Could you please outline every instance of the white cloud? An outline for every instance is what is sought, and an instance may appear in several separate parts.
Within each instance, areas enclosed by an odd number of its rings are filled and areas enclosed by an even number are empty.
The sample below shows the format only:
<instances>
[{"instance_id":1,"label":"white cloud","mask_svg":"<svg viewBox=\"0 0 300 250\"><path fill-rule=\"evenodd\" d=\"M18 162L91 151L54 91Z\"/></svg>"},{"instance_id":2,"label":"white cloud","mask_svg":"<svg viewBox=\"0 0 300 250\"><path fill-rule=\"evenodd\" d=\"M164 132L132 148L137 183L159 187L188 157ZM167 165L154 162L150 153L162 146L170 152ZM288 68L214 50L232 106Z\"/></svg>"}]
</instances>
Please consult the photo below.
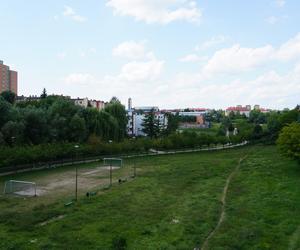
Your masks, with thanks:
<instances>
[{"instance_id":1,"label":"white cloud","mask_svg":"<svg viewBox=\"0 0 300 250\"><path fill-rule=\"evenodd\" d=\"M74 10L74 9L69 6L65 6L64 9L63 14L62 12L63 16L68 17L75 21L80 22L85 22L86 20L86 18L82 16L77 14Z\"/></svg>"},{"instance_id":2,"label":"white cloud","mask_svg":"<svg viewBox=\"0 0 300 250\"><path fill-rule=\"evenodd\" d=\"M122 57L127 59L134 60L142 59L146 56L145 42L126 41L120 44L116 47L113 50L113 56Z\"/></svg>"},{"instance_id":3,"label":"white cloud","mask_svg":"<svg viewBox=\"0 0 300 250\"><path fill-rule=\"evenodd\" d=\"M276 0L275 3L278 7L284 7L286 3L286 0Z\"/></svg>"},{"instance_id":4,"label":"white cloud","mask_svg":"<svg viewBox=\"0 0 300 250\"><path fill-rule=\"evenodd\" d=\"M238 44L228 48L218 50L197 73L182 72L171 78L165 79L164 71L165 61L156 58L153 52L151 57L147 56L149 52L145 49L144 57L125 63L116 74L112 74L97 78L89 74L72 74L65 78L65 83L72 84L78 83L83 92L87 89L93 89L93 96L108 99L115 94L125 103L129 95L133 98L135 105L157 105L162 108L189 107L202 107L217 108L241 104L258 104L267 108L282 108L295 106L299 100L300 92L300 51L298 46L300 34L280 46L276 47L269 45L253 48L242 47ZM273 67L287 62L291 69L284 73L277 72ZM240 73L257 68L260 70L246 75ZM87 88L85 84L90 84L91 88ZM299 63L293 66L294 61Z\"/></svg>"},{"instance_id":5,"label":"white cloud","mask_svg":"<svg viewBox=\"0 0 300 250\"><path fill-rule=\"evenodd\" d=\"M237 73L252 70L260 66L265 65L272 62L287 62L295 59L300 58L300 33L293 38L289 40L278 48L274 48L274 47L270 45L266 45L262 47L252 48L241 47L241 45L237 44L229 48L226 48L216 51L213 56L209 59L207 64L203 68L203 74L226 73Z\"/></svg>"},{"instance_id":6,"label":"white cloud","mask_svg":"<svg viewBox=\"0 0 300 250\"><path fill-rule=\"evenodd\" d=\"M198 62L202 60L202 58L195 54L191 54L187 55L179 59L180 62Z\"/></svg>"},{"instance_id":7,"label":"white cloud","mask_svg":"<svg viewBox=\"0 0 300 250\"><path fill-rule=\"evenodd\" d=\"M88 85L96 83L97 81L95 77L93 75L85 73L73 73L67 76L63 79L64 83L68 84L69 85L75 85L73 84L80 85Z\"/></svg>"},{"instance_id":8,"label":"white cloud","mask_svg":"<svg viewBox=\"0 0 300 250\"><path fill-rule=\"evenodd\" d=\"M270 60L274 52L273 46L268 45L258 48L244 48L237 44L231 47L219 50L215 53L205 66L204 71L211 74L216 73L237 72L250 70Z\"/></svg>"},{"instance_id":9,"label":"white cloud","mask_svg":"<svg viewBox=\"0 0 300 250\"><path fill-rule=\"evenodd\" d=\"M201 10L197 7L197 3L195 1L187 0L129 0L109 0L106 5L113 8L115 15L126 16L130 16L134 17L138 21L143 21L147 23L156 23L167 24L171 22L180 20L185 21L198 23L202 15Z\"/></svg>"},{"instance_id":10,"label":"white cloud","mask_svg":"<svg viewBox=\"0 0 300 250\"><path fill-rule=\"evenodd\" d=\"M240 104L244 105L249 104L260 104L264 107L269 108L277 108L292 107L296 105L300 95L300 68L296 67L284 75L280 75L274 70L268 71L251 80L245 80L238 78L234 80L227 82L223 80L211 79L209 81L199 74L180 74L169 82L169 87L159 96L154 96L154 102L163 97L162 105L168 103L169 107L183 107L182 104L186 107L194 107L225 108L229 106ZM179 99L181 103L177 103Z\"/></svg>"},{"instance_id":11,"label":"white cloud","mask_svg":"<svg viewBox=\"0 0 300 250\"><path fill-rule=\"evenodd\" d=\"M266 21L267 22L270 24L272 24L272 25L277 23L279 21L277 17L273 16L271 16L267 18Z\"/></svg>"},{"instance_id":12,"label":"white cloud","mask_svg":"<svg viewBox=\"0 0 300 250\"><path fill-rule=\"evenodd\" d=\"M280 47L278 50L276 55L277 59L281 60L286 61L296 58L300 57L300 33L293 38L289 40L281 46Z\"/></svg>"},{"instance_id":13,"label":"white cloud","mask_svg":"<svg viewBox=\"0 0 300 250\"><path fill-rule=\"evenodd\" d=\"M197 51L205 50L215 46L223 43L227 41L228 39L229 38L223 35L219 35L219 36L212 37L212 38L199 45L196 46L195 49Z\"/></svg>"},{"instance_id":14,"label":"white cloud","mask_svg":"<svg viewBox=\"0 0 300 250\"><path fill-rule=\"evenodd\" d=\"M119 76L120 79L130 82L134 82L151 81L156 79L160 76L162 71L164 67L164 61L160 61L160 60L155 59L150 61L142 62L135 62L137 61L130 62L126 64L122 67L121 72Z\"/></svg>"}]
</instances>

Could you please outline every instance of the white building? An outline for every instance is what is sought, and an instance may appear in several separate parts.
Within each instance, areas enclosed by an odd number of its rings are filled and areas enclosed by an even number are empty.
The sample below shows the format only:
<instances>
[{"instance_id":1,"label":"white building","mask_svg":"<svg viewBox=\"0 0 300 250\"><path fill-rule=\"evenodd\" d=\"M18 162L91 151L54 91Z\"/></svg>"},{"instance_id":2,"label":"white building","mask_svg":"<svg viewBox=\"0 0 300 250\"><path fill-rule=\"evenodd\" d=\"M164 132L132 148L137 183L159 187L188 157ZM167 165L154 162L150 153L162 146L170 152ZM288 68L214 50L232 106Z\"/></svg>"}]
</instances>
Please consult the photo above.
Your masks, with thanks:
<instances>
[{"instance_id":1,"label":"white building","mask_svg":"<svg viewBox=\"0 0 300 250\"><path fill-rule=\"evenodd\" d=\"M75 105L82 106L80 107L86 108L90 106L95 108L99 110L99 111L105 108L106 103L103 101L94 100L90 100L86 97L87 98L82 98L72 99Z\"/></svg>"},{"instance_id":2,"label":"white building","mask_svg":"<svg viewBox=\"0 0 300 250\"><path fill-rule=\"evenodd\" d=\"M240 105L239 105L235 107L228 107L225 111L225 115L228 116L231 112L235 114L236 114L240 113L238 114L245 115L247 117L251 116L250 115L251 110L251 106L249 105L247 105L244 107Z\"/></svg>"},{"instance_id":3,"label":"white building","mask_svg":"<svg viewBox=\"0 0 300 250\"><path fill-rule=\"evenodd\" d=\"M74 104L82 107L87 108L89 103L89 102L88 98L78 98L76 99L72 99L74 102Z\"/></svg>"},{"instance_id":4,"label":"white building","mask_svg":"<svg viewBox=\"0 0 300 250\"><path fill-rule=\"evenodd\" d=\"M167 116L163 113L159 111L158 107L140 107L132 108L132 104L130 99L127 112L128 121L127 128L127 132L129 136L146 136L144 132L142 131L143 129L143 125L142 125L147 113L154 111L155 113L155 119L159 119L159 123L162 128L166 128L168 123L168 121Z\"/></svg>"}]
</instances>

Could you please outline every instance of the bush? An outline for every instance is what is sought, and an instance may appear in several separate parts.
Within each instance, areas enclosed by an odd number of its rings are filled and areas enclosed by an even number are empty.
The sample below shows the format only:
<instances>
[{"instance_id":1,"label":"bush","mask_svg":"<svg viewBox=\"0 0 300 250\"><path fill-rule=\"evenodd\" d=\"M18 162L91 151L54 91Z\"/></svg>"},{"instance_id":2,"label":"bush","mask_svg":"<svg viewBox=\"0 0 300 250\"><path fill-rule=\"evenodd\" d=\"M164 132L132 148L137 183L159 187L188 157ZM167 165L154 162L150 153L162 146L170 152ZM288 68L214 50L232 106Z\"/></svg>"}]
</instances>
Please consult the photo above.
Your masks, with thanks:
<instances>
[{"instance_id":1,"label":"bush","mask_svg":"<svg viewBox=\"0 0 300 250\"><path fill-rule=\"evenodd\" d=\"M280 133L278 138L277 143L279 149L282 154L292 158L300 160L300 123L295 122L283 128Z\"/></svg>"},{"instance_id":2,"label":"bush","mask_svg":"<svg viewBox=\"0 0 300 250\"><path fill-rule=\"evenodd\" d=\"M123 250L127 249L127 242L125 238L123 237L115 237L112 241L112 250Z\"/></svg>"}]
</instances>

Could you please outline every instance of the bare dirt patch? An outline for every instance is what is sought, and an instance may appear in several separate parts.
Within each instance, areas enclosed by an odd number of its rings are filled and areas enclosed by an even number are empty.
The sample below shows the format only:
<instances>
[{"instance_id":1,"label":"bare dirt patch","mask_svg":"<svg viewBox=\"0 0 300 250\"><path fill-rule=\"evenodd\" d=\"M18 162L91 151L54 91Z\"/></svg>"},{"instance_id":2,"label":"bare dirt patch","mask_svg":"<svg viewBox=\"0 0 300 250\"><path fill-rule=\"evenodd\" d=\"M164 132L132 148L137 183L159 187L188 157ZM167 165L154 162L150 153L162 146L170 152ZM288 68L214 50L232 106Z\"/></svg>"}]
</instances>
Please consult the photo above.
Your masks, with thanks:
<instances>
[{"instance_id":1,"label":"bare dirt patch","mask_svg":"<svg viewBox=\"0 0 300 250\"><path fill-rule=\"evenodd\" d=\"M71 193L75 190L75 183L76 175L75 168L71 170L69 169L63 172L53 173L48 173L47 176L44 176L36 180L37 188L37 196L64 194ZM109 185L110 181L110 167L104 166L105 167L83 168L78 170L78 194L84 194L89 190L104 186ZM113 175L113 180L116 181L118 171L123 171L118 167L112 167Z\"/></svg>"}]
</instances>

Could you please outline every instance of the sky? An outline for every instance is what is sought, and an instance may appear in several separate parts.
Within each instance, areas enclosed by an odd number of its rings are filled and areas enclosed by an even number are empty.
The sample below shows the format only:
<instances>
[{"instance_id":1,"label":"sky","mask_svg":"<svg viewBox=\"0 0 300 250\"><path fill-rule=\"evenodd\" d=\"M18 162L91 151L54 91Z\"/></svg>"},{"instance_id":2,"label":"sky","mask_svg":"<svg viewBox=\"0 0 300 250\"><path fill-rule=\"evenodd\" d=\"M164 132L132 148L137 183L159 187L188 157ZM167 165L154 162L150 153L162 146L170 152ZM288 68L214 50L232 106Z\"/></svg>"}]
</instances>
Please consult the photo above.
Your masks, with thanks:
<instances>
[{"instance_id":1,"label":"sky","mask_svg":"<svg viewBox=\"0 0 300 250\"><path fill-rule=\"evenodd\" d=\"M131 96L134 106L158 106L162 108L224 108L237 105L259 104L263 107L275 109L292 108L300 103L300 0L254 0L248 1L224 0L61 0L0 0L0 59L19 73L19 95L40 95L44 86L49 94L59 94L108 101L113 96L118 97L124 105Z\"/></svg>"}]
</instances>

